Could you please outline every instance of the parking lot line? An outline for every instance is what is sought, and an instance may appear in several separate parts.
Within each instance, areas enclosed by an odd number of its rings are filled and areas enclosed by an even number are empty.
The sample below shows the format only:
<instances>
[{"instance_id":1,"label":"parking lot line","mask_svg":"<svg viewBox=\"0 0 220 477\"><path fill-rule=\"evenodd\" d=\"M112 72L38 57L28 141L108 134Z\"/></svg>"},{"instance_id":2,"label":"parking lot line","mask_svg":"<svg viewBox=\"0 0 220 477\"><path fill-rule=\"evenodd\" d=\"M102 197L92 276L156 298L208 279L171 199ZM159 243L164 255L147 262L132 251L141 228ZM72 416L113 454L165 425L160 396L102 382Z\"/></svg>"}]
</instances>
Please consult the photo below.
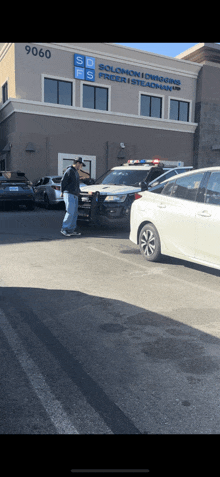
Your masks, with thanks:
<instances>
[{"instance_id":1,"label":"parking lot line","mask_svg":"<svg viewBox=\"0 0 220 477\"><path fill-rule=\"evenodd\" d=\"M49 417L56 429L58 434L79 434L69 419L66 413L63 409L59 401L56 400L45 381L43 376L34 362L25 350L21 341L11 326L2 310L0 310L0 326L19 362L30 382L34 390L41 402Z\"/></svg>"},{"instance_id":2,"label":"parking lot line","mask_svg":"<svg viewBox=\"0 0 220 477\"><path fill-rule=\"evenodd\" d=\"M142 268L146 270L146 266L136 263L138 264L136 264L124 258L115 256L112 255L107 252L102 251L99 249L90 246L88 248L94 251L101 253L110 257L114 259L116 259L127 263L133 266L135 266L139 268Z\"/></svg>"},{"instance_id":3,"label":"parking lot line","mask_svg":"<svg viewBox=\"0 0 220 477\"><path fill-rule=\"evenodd\" d=\"M193 287L204 292L213 293L218 296L220 295L220 291L214 289L207 286L199 285L193 282L180 278L177 277L167 273L167 269L164 265L164 272L166 272L166 281L165 285L172 286L174 285L169 284L168 278L179 282L189 286L190 288ZM121 257L117 257L116 255L112 255L109 253L96 248L90 246L89 248L94 251L97 252L101 253L112 258L112 259L116 259L127 263L133 266L147 270L148 269L147 264L145 266L138 263L135 263ZM160 273L162 273L161 267L160 269Z\"/></svg>"}]
</instances>

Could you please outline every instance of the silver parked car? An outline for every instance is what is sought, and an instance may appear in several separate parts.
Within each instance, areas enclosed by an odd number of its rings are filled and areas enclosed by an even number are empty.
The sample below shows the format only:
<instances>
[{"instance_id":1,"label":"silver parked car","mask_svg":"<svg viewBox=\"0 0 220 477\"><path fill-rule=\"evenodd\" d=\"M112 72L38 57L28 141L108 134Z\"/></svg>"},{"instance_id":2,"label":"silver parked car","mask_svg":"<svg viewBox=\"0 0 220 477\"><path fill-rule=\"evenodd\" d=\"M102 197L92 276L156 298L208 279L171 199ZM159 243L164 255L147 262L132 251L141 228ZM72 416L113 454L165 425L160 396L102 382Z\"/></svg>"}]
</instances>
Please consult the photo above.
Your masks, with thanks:
<instances>
[{"instance_id":1,"label":"silver parked car","mask_svg":"<svg viewBox=\"0 0 220 477\"><path fill-rule=\"evenodd\" d=\"M43 204L48 210L51 206L61 203L59 202L63 202L63 198L60 197L60 185L62 177L63 176L58 176L53 175L55 176L46 176L34 183L34 189L35 199L36 203Z\"/></svg>"},{"instance_id":2,"label":"silver parked car","mask_svg":"<svg viewBox=\"0 0 220 477\"><path fill-rule=\"evenodd\" d=\"M64 199L60 197L60 189L62 176L55 175L53 176L46 176L37 181L33 184L35 200L36 203L43 204L48 210L52 206L60 203L64 203ZM83 181L90 183L90 178L80 176L80 188L86 185ZM86 173L88 176L90 175Z\"/></svg>"}]
</instances>

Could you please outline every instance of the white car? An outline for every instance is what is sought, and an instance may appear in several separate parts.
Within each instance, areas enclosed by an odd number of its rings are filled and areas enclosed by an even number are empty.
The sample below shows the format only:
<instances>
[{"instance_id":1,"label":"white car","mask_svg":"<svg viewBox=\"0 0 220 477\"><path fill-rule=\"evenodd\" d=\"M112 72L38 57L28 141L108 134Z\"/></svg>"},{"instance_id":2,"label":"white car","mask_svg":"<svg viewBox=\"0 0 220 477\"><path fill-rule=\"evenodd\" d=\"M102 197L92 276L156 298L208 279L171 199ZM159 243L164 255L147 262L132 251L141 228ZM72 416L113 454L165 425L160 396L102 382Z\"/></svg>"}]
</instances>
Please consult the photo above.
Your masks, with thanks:
<instances>
[{"instance_id":1,"label":"white car","mask_svg":"<svg viewBox=\"0 0 220 477\"><path fill-rule=\"evenodd\" d=\"M163 185L161 193L141 192L136 195L137 200L133 202L131 209L130 224L130 240L140 246L140 251L147 261L159 261L162 254L187 260L220 269L220 167L213 167L191 171L169 179Z\"/></svg>"}]
</instances>

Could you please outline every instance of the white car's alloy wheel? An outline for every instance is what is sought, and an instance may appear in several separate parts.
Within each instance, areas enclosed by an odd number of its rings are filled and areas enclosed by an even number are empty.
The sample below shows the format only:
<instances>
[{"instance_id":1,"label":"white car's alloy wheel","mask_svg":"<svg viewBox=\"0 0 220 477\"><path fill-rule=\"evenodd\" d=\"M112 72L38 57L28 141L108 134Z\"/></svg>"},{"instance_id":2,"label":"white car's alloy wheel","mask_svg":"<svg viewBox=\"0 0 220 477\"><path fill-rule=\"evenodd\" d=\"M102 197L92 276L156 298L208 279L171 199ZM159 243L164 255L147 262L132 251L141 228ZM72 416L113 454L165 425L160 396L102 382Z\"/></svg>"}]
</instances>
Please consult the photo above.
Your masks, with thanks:
<instances>
[{"instance_id":1,"label":"white car's alloy wheel","mask_svg":"<svg viewBox=\"0 0 220 477\"><path fill-rule=\"evenodd\" d=\"M149 223L144 226L140 232L139 241L140 250L145 259L149 261L157 261L160 259L161 255L161 251L160 240L159 235L156 228L151 224Z\"/></svg>"}]
</instances>

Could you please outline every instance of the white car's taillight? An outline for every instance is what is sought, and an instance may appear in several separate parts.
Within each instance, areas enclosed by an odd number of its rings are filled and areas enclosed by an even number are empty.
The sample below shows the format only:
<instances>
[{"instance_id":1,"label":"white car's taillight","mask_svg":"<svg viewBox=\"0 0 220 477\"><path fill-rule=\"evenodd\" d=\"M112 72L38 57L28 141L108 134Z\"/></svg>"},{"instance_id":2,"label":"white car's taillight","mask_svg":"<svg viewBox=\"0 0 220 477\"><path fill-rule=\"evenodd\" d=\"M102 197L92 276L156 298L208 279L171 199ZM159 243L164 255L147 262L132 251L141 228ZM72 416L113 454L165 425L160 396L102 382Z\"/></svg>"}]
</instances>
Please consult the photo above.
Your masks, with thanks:
<instances>
[{"instance_id":1,"label":"white car's taillight","mask_svg":"<svg viewBox=\"0 0 220 477\"><path fill-rule=\"evenodd\" d=\"M137 193L135 193L135 200L136 200L142 197L143 196Z\"/></svg>"}]
</instances>

